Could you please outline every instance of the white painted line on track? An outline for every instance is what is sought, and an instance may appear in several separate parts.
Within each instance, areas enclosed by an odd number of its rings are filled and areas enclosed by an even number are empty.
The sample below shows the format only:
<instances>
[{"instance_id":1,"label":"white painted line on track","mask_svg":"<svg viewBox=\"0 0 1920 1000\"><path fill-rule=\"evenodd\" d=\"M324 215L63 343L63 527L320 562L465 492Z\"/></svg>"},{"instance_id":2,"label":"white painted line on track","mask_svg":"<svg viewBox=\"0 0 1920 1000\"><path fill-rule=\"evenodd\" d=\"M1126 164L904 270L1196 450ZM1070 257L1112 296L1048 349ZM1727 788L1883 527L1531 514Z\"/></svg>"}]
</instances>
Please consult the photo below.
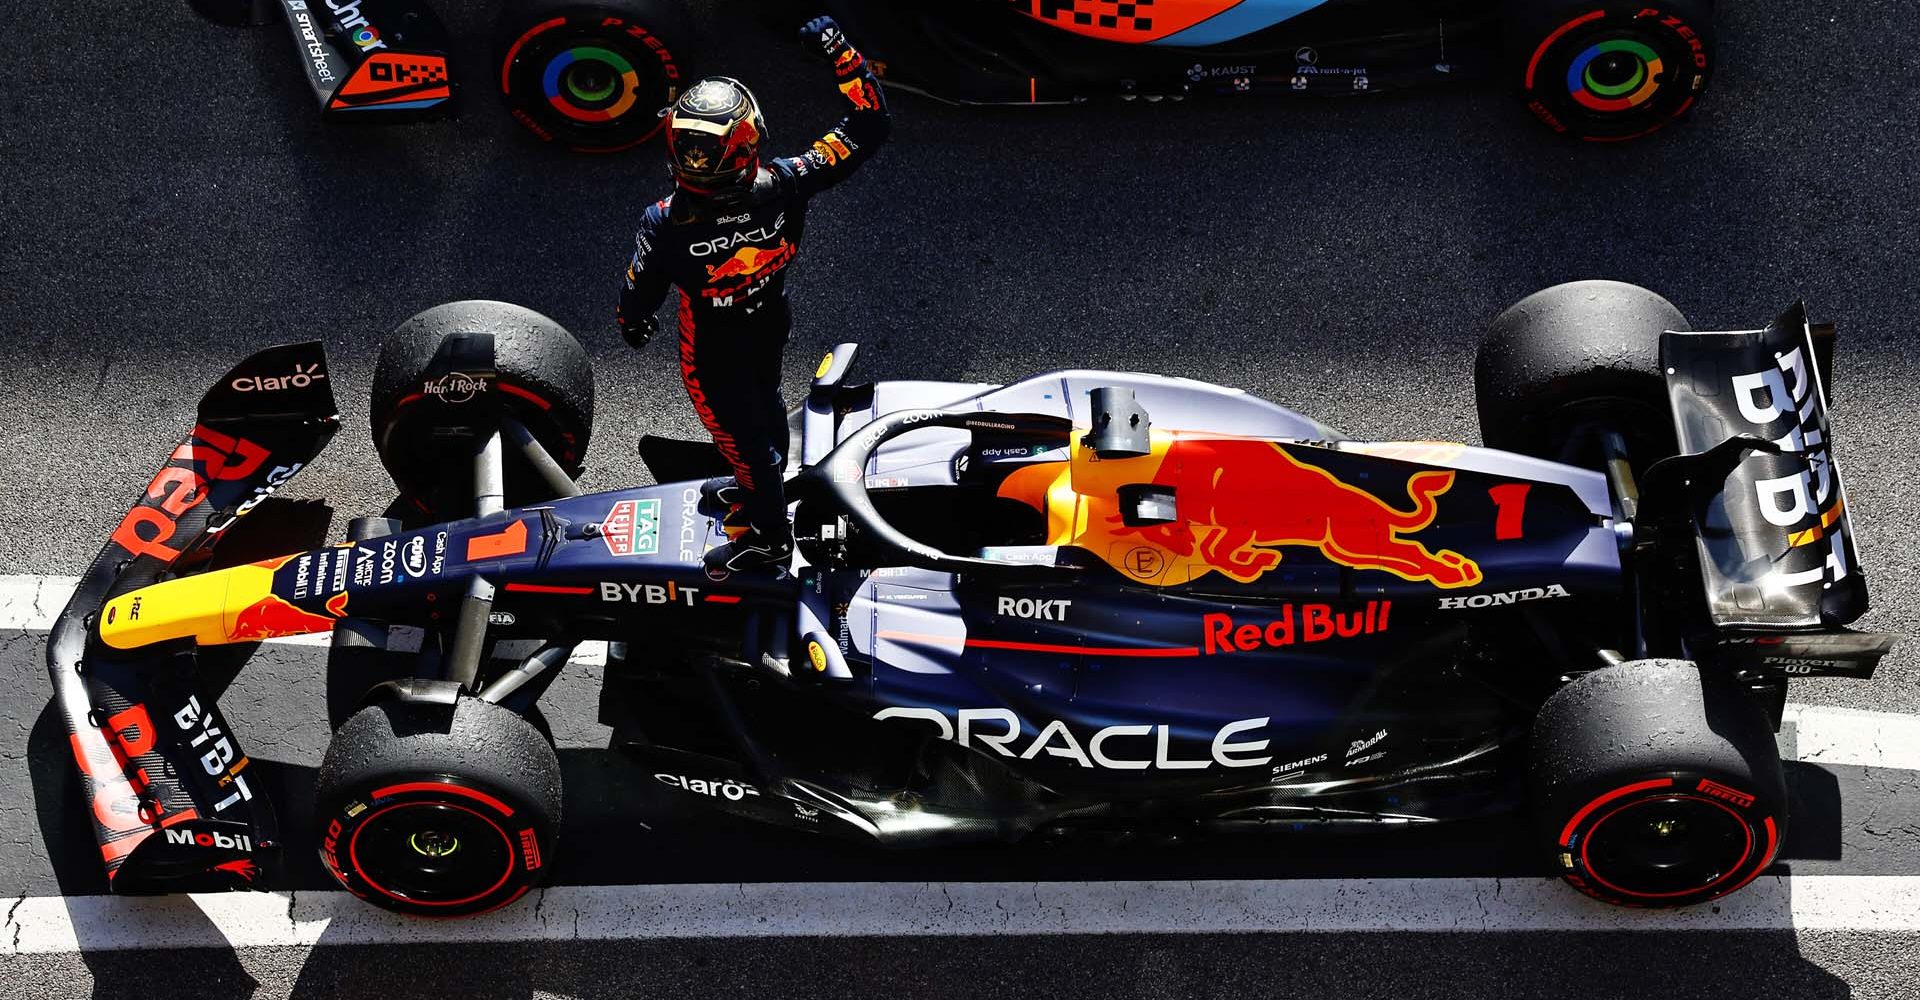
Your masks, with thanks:
<instances>
[{"instance_id":1,"label":"white painted line on track","mask_svg":"<svg viewBox=\"0 0 1920 1000\"><path fill-rule=\"evenodd\" d=\"M1631 910L1598 903L1551 879L1428 879L1047 883L795 883L551 888L494 914L458 921L411 920L376 909L344 893L220 894L148 898L30 897L17 902L0 928L0 954L192 947L247 948L328 945L795 937L936 937L984 935L1596 931L1853 931L1903 933L1920 931L1920 876L1769 876L1716 903L1677 910Z\"/></svg>"},{"instance_id":2,"label":"white painted line on track","mask_svg":"<svg viewBox=\"0 0 1920 1000\"><path fill-rule=\"evenodd\" d=\"M1920 770L1920 716L1865 711L1833 707L1789 704L1783 718L1783 733L1790 724L1793 728L1793 759L1816 764L1827 763Z\"/></svg>"}]
</instances>

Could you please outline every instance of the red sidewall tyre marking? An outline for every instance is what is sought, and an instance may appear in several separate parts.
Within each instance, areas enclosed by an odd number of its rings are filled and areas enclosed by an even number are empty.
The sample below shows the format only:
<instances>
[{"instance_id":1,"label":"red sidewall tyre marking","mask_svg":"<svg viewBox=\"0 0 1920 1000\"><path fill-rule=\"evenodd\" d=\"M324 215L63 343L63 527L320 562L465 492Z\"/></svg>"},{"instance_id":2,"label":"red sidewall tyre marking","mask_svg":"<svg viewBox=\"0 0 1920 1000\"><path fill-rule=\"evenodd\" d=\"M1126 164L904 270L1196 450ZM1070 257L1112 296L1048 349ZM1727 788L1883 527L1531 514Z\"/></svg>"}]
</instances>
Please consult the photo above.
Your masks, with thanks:
<instances>
[{"instance_id":1,"label":"red sidewall tyre marking","mask_svg":"<svg viewBox=\"0 0 1920 1000\"><path fill-rule=\"evenodd\" d=\"M1559 840L1560 845L1564 848L1569 846L1577 827L1593 812L1607 803L1626 795L1639 791L1657 788L1671 787L1675 782L1671 777L1638 782L1624 786L1599 796L1577 811L1563 828Z\"/></svg>"},{"instance_id":2,"label":"red sidewall tyre marking","mask_svg":"<svg viewBox=\"0 0 1920 1000\"><path fill-rule=\"evenodd\" d=\"M1525 88L1529 91L1533 89L1539 63L1550 47L1566 34L1580 25L1605 16L1605 10L1596 10L1566 22L1546 37L1535 50L1529 62L1524 83Z\"/></svg>"},{"instance_id":3,"label":"red sidewall tyre marking","mask_svg":"<svg viewBox=\"0 0 1920 1000\"><path fill-rule=\"evenodd\" d=\"M1703 82L1712 69L1706 42L1690 24L1654 5L1637 8L1601 7L1575 16L1555 28L1535 47L1528 61L1521 87L1530 111L1545 124L1559 133L1573 132L1586 142L1623 142L1648 136L1686 114L1696 103ZM1543 62L1551 51L1576 29L1610 18L1649 25L1634 34L1665 49L1675 60L1685 63L1672 68L1666 86L1688 91L1671 110L1662 112L1638 129L1631 126L1646 119L1645 115L1627 114L1618 118L1590 117L1585 127L1578 107L1563 107L1561 90L1556 90L1553 67L1547 68L1548 81L1539 80ZM1619 134L1606 134L1608 120L1633 130Z\"/></svg>"},{"instance_id":4,"label":"red sidewall tyre marking","mask_svg":"<svg viewBox=\"0 0 1920 1000\"><path fill-rule=\"evenodd\" d=\"M1763 823L1767 836L1767 846L1761 862L1748 875L1735 885L1719 893L1716 897L1730 894L1746 886L1773 864L1778 846L1778 835L1776 823L1772 816L1766 816Z\"/></svg>"},{"instance_id":5,"label":"red sidewall tyre marking","mask_svg":"<svg viewBox=\"0 0 1920 1000\"><path fill-rule=\"evenodd\" d=\"M448 907L470 904L499 890L516 870L518 858L512 839L506 830L486 814L455 802L424 800L418 800L391 804L375 811L357 823L348 844L348 860L358 878L376 892L409 906ZM507 864L499 879L483 891L461 899L446 901L430 901L410 899L392 892L370 877L359 862L357 852L359 836L375 818L398 809L423 806L437 806L459 810L479 819L500 835L506 850ZM457 786L421 783L415 786L396 786L382 791L407 790L422 787L470 793L498 804L498 800Z\"/></svg>"},{"instance_id":6,"label":"red sidewall tyre marking","mask_svg":"<svg viewBox=\"0 0 1920 1000\"><path fill-rule=\"evenodd\" d=\"M410 782L378 788L370 793L370 797L376 801L397 794L411 792L450 793L477 800L489 806L504 816L511 817L515 811L501 800L478 790L446 782Z\"/></svg>"},{"instance_id":7,"label":"red sidewall tyre marking","mask_svg":"<svg viewBox=\"0 0 1920 1000\"><path fill-rule=\"evenodd\" d=\"M1743 852L1738 860L1712 881L1703 886L1671 892L1653 893L1630 890L1617 885L1603 877L1591 864L1588 854L1594 836L1609 819L1623 811L1643 804L1645 800L1637 800L1624 803L1605 814L1588 829L1581 842L1581 865L1587 876L1608 889L1622 895L1645 899L1669 899L1709 890L1737 874L1752 856L1754 838L1752 825L1735 811L1720 802L1700 796L1683 794L1674 798L1704 803L1718 808L1738 821L1745 836Z\"/></svg>"},{"instance_id":8,"label":"red sidewall tyre marking","mask_svg":"<svg viewBox=\"0 0 1920 1000\"><path fill-rule=\"evenodd\" d=\"M516 38L501 61L501 91L503 95L510 95L512 91L511 69L521 49L527 41L539 34L566 23L566 17L557 17L537 24Z\"/></svg>"},{"instance_id":9,"label":"red sidewall tyre marking","mask_svg":"<svg viewBox=\"0 0 1920 1000\"><path fill-rule=\"evenodd\" d=\"M583 144L580 136L570 137L553 132L522 107L512 106L516 93L514 87L515 66L527 44L538 36L570 24L591 28L593 35L609 41L616 37L636 49L639 56L651 55L657 67L656 81L665 84L666 94L661 106L671 104L679 94L681 73L679 62L660 36L645 27L608 14L587 15L583 12L567 13L532 26L514 40L500 60L501 93L508 99L513 117L544 142L563 141L575 152L614 153L627 150L650 141L666 127L666 117L653 115L656 108L638 107L624 115L622 119L651 118L655 124L636 138L610 145Z\"/></svg>"}]
</instances>

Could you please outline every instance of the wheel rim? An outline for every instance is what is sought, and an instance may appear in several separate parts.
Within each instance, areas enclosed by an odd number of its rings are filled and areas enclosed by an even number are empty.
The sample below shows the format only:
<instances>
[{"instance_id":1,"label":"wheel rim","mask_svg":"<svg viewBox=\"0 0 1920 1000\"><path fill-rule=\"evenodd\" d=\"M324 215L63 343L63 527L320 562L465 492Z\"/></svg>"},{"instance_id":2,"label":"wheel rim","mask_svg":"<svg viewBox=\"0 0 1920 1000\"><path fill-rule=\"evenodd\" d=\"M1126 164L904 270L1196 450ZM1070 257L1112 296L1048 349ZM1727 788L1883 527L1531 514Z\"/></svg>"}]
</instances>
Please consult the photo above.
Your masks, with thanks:
<instances>
[{"instance_id":1,"label":"wheel rim","mask_svg":"<svg viewBox=\"0 0 1920 1000\"><path fill-rule=\"evenodd\" d=\"M1653 899L1675 897L1709 890L1733 877L1750 858L1754 847L1753 828L1726 804L1693 795L1664 795L1630 801L1601 816L1582 839L1581 854L1586 871L1599 883L1623 895Z\"/></svg>"},{"instance_id":2,"label":"wheel rim","mask_svg":"<svg viewBox=\"0 0 1920 1000\"><path fill-rule=\"evenodd\" d=\"M454 906L474 902L498 890L513 872L516 855L507 832L486 815L457 803L418 801L386 806L358 825L349 843L349 858L359 876L373 889L390 898L418 906Z\"/></svg>"},{"instance_id":3,"label":"wheel rim","mask_svg":"<svg viewBox=\"0 0 1920 1000\"><path fill-rule=\"evenodd\" d=\"M638 102L642 80L634 62L624 53L603 45L576 44L552 54L542 72L542 87L548 103L561 115L575 122L593 124L612 121L631 111Z\"/></svg>"},{"instance_id":4,"label":"wheel rim","mask_svg":"<svg viewBox=\"0 0 1920 1000\"><path fill-rule=\"evenodd\" d=\"M1591 44L1571 60L1566 78L1569 94L1576 103L1591 111L1606 114L1631 111L1651 101L1665 83L1666 67L1661 55L1649 45L1633 38L1611 38Z\"/></svg>"}]
</instances>

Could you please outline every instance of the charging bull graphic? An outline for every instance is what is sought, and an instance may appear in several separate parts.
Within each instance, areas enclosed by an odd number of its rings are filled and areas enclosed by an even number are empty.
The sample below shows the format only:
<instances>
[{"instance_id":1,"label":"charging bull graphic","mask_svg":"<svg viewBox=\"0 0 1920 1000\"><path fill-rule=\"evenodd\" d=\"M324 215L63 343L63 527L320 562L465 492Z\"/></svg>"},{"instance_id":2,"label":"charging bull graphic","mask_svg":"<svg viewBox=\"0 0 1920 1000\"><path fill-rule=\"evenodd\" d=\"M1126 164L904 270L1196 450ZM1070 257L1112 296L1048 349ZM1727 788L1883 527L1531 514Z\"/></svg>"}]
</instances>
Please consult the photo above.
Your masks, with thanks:
<instances>
[{"instance_id":1,"label":"charging bull graphic","mask_svg":"<svg viewBox=\"0 0 1920 1000\"><path fill-rule=\"evenodd\" d=\"M239 612L228 634L233 641L254 641L328 631L332 629L336 618L310 613L273 594L269 593Z\"/></svg>"},{"instance_id":2,"label":"charging bull graphic","mask_svg":"<svg viewBox=\"0 0 1920 1000\"><path fill-rule=\"evenodd\" d=\"M1332 563L1357 569L1376 570L1446 589L1473 586L1484 578L1476 561L1451 550L1433 551L1412 536L1435 522L1438 498L1454 485L1454 471L1418 470L1406 479L1407 506L1403 508L1301 460L1271 441L1154 433L1152 455L1101 462L1076 443L1072 463L1046 463L1025 468L1006 479L999 493L1028 501L1049 513L1050 544L1073 544L1093 552L1136 581L1174 587L1216 571L1247 584L1281 564L1285 547L1313 547ZM1124 524L1119 508L1118 487L1136 484L1170 487L1178 515L1169 523L1135 526ZM1037 486L1044 499L1030 497Z\"/></svg>"},{"instance_id":3,"label":"charging bull graphic","mask_svg":"<svg viewBox=\"0 0 1920 1000\"><path fill-rule=\"evenodd\" d=\"M718 265L707 265L709 283L717 283L730 278L750 278L768 272L777 270L788 262L795 253L795 246L783 239L777 246L769 248L742 246L726 261Z\"/></svg>"}]
</instances>

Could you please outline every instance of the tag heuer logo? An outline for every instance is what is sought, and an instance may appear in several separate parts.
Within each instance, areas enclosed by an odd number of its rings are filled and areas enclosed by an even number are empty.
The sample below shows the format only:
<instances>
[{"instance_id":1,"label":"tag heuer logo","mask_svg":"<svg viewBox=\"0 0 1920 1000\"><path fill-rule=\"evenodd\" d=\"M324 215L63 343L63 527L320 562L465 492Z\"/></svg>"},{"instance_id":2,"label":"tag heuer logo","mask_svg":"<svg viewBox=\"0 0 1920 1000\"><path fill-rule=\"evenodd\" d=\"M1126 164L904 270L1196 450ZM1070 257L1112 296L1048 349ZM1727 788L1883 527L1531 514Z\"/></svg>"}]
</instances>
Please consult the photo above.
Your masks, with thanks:
<instances>
[{"instance_id":1,"label":"tag heuer logo","mask_svg":"<svg viewBox=\"0 0 1920 1000\"><path fill-rule=\"evenodd\" d=\"M615 556L648 555L654 554L658 551L660 501L656 499L627 500L616 503L601 526L602 535L611 554Z\"/></svg>"}]
</instances>

